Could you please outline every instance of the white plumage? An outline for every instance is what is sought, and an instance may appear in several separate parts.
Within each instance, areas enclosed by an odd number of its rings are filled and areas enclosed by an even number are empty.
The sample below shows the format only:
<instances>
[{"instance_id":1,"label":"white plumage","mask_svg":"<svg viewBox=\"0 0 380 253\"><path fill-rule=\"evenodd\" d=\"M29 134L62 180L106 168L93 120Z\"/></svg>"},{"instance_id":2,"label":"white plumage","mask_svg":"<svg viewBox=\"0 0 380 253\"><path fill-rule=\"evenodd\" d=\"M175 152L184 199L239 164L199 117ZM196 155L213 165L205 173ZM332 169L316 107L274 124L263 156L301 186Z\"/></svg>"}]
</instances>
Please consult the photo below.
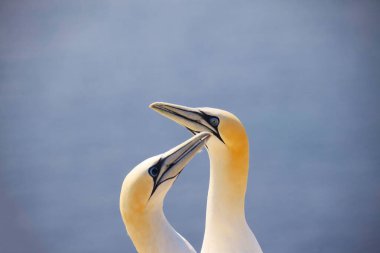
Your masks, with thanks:
<instances>
[{"instance_id":1,"label":"white plumage","mask_svg":"<svg viewBox=\"0 0 380 253\"><path fill-rule=\"evenodd\" d=\"M203 131L213 134L207 144L210 161L210 179L207 203L206 222L204 238L201 253L261 253L262 251L260 246L246 221L244 208L246 188L249 168L249 144L247 135L244 126L237 117L226 111L210 108L192 108L171 104L158 102L150 105L150 107L166 117L184 126L194 134Z\"/></svg>"}]
</instances>

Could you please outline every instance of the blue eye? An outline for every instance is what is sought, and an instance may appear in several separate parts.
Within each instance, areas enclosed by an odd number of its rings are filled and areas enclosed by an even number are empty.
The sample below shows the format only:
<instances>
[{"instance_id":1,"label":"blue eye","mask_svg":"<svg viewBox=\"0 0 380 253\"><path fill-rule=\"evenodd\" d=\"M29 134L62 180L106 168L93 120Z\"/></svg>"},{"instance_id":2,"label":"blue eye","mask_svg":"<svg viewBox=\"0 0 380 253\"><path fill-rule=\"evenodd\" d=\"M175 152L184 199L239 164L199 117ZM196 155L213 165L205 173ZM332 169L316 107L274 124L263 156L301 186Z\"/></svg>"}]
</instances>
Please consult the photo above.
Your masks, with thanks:
<instances>
[{"instance_id":1,"label":"blue eye","mask_svg":"<svg viewBox=\"0 0 380 253\"><path fill-rule=\"evenodd\" d=\"M209 122L213 127L217 127L219 123L219 119L215 117L211 117L209 120Z\"/></svg>"},{"instance_id":2,"label":"blue eye","mask_svg":"<svg viewBox=\"0 0 380 253\"><path fill-rule=\"evenodd\" d=\"M149 172L149 173L152 177L156 177L159 173L159 169L156 167L154 166L150 168L148 172Z\"/></svg>"}]
</instances>

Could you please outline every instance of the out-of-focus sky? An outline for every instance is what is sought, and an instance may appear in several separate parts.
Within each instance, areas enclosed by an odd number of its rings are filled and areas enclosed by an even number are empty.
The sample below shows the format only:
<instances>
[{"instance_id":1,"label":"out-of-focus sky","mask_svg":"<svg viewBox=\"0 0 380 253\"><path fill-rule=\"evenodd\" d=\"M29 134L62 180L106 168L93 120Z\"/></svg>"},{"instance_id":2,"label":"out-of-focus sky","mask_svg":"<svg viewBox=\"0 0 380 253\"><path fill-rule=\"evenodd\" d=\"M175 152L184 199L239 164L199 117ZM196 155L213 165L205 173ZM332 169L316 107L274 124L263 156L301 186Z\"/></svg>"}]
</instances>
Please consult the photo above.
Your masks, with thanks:
<instances>
[{"instance_id":1,"label":"out-of-focus sky","mask_svg":"<svg viewBox=\"0 0 380 253\"><path fill-rule=\"evenodd\" d=\"M161 153L190 137L187 131L147 108L153 101L163 101L192 106L221 108L235 113L245 125L251 141L251 165L246 203L247 219L265 252L297 253L316 252L377 253L380 246L380 116L379 112L380 58L379 1L294 1L227 1L223 0L93 1L4 0L0 4L0 248L1 253L20 252L135 252L124 228L118 208L120 186L126 174L145 158ZM177 230L199 250L202 242L209 171L207 152L202 152L188 166L169 193L165 205L167 217Z\"/></svg>"}]
</instances>

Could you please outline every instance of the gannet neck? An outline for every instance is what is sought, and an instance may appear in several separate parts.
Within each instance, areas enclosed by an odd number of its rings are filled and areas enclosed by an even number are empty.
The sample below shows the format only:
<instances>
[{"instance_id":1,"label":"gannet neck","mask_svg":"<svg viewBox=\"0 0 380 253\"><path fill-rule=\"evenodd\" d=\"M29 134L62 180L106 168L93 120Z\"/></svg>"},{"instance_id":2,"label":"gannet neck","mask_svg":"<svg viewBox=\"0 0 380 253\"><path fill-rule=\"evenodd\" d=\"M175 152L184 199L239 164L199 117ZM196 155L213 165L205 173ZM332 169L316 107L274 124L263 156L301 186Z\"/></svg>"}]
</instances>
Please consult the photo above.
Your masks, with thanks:
<instances>
[{"instance_id":1,"label":"gannet neck","mask_svg":"<svg viewBox=\"0 0 380 253\"><path fill-rule=\"evenodd\" d=\"M248 253L257 253L262 252L260 247L253 233L246 222L244 206L245 206L245 197L249 166L249 146L247 141L247 145L242 145L237 149L232 149L217 145L210 144L208 149L210 160L210 181L207 202L206 220L205 233L201 253L226 253L231 252Z\"/></svg>"},{"instance_id":2,"label":"gannet neck","mask_svg":"<svg viewBox=\"0 0 380 253\"><path fill-rule=\"evenodd\" d=\"M208 151L210 159L210 179L208 201L208 210L211 208L224 206L229 208L223 208L218 212L220 216L223 215L227 216L226 218L230 215L238 216L244 218L244 210L245 196L247 183L249 164L249 147L247 145L238 152L234 152L233 150L222 147L217 148L210 147Z\"/></svg>"},{"instance_id":3,"label":"gannet neck","mask_svg":"<svg viewBox=\"0 0 380 253\"><path fill-rule=\"evenodd\" d=\"M178 233L175 230L169 223L164 214L163 209L156 207L152 209L147 209L142 212L130 210L121 210L123 218L127 231L135 246L137 251L141 253L194 253L195 251L189 242Z\"/></svg>"}]
</instances>

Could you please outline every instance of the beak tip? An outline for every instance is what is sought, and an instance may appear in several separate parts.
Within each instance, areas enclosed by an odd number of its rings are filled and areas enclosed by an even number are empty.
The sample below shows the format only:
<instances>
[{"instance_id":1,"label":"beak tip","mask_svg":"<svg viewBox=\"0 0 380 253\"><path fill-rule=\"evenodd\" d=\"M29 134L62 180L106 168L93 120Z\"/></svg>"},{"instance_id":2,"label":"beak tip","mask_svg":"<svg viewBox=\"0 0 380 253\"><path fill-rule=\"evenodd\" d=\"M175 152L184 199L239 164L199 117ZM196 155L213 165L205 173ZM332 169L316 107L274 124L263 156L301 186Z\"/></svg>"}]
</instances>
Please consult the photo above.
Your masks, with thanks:
<instances>
[{"instance_id":1,"label":"beak tip","mask_svg":"<svg viewBox=\"0 0 380 253\"><path fill-rule=\"evenodd\" d=\"M206 141L211 137L211 133L207 132L202 132L198 134L201 138L201 140Z\"/></svg>"},{"instance_id":2,"label":"beak tip","mask_svg":"<svg viewBox=\"0 0 380 253\"><path fill-rule=\"evenodd\" d=\"M150 104L149 107L151 109L156 110L161 108L164 104L163 102L154 102Z\"/></svg>"},{"instance_id":3,"label":"beak tip","mask_svg":"<svg viewBox=\"0 0 380 253\"><path fill-rule=\"evenodd\" d=\"M155 111L158 111L159 109L159 103L155 102L151 104L150 103L149 108Z\"/></svg>"}]
</instances>

